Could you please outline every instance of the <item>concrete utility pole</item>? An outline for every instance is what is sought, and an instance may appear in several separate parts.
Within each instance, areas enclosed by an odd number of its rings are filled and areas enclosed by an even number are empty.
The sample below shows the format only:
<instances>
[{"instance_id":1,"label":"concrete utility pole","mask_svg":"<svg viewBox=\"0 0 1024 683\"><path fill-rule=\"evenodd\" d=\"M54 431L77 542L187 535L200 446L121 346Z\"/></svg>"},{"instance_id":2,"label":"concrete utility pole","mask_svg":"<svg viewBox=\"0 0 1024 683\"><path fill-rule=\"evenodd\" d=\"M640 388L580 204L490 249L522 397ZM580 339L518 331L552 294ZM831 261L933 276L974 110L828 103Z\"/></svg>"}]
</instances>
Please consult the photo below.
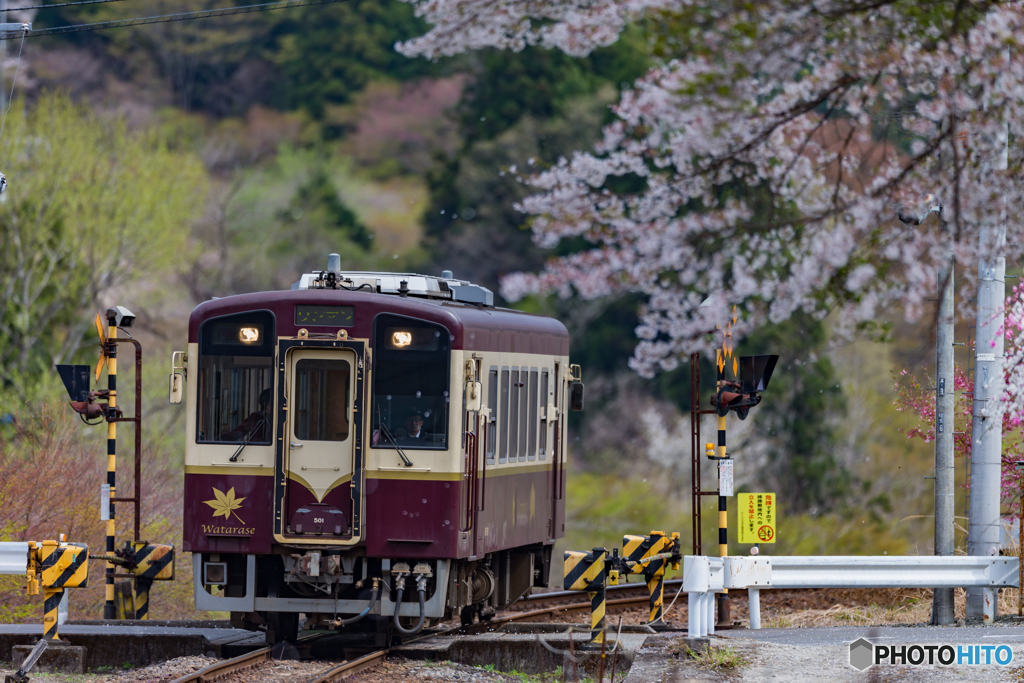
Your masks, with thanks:
<instances>
[{"instance_id":1,"label":"concrete utility pole","mask_svg":"<svg viewBox=\"0 0 1024 683\"><path fill-rule=\"evenodd\" d=\"M952 556L954 552L954 522L955 509L954 486L954 362L954 262L951 251L937 275L938 295L938 306L936 340L936 398L934 503L935 507L934 552L935 556ZM948 625L954 622L954 592L952 588L935 588L933 592L932 625ZM946 227L941 206L939 207L939 219L944 232Z\"/></svg>"},{"instance_id":2,"label":"concrete utility pole","mask_svg":"<svg viewBox=\"0 0 1024 683\"><path fill-rule=\"evenodd\" d=\"M991 256L980 260L977 306L971 462L971 498L968 533L968 554L972 556L989 556L997 554L1000 546L1000 494L1003 410L1000 398L1003 381L1003 337L998 332L1004 322L1005 278L1005 257L1001 255L1005 242L1005 226L983 228L979 238L983 250L988 249ZM967 617L991 620L995 618L997 593L994 588L967 588Z\"/></svg>"},{"instance_id":3,"label":"concrete utility pole","mask_svg":"<svg viewBox=\"0 0 1024 683\"><path fill-rule=\"evenodd\" d=\"M0 41L0 111L7 109L7 94L5 76L7 49L7 41ZM7 8L7 0L0 0L0 23L7 23L7 18L6 12Z\"/></svg>"},{"instance_id":4,"label":"concrete utility pole","mask_svg":"<svg viewBox=\"0 0 1024 683\"><path fill-rule=\"evenodd\" d=\"M1007 210L1004 203L1001 219L997 226L986 225L980 230L976 329L970 496L968 536L968 556L993 556L1000 551L1000 498L1003 406L1001 400L1004 377L1003 361L1004 339L1000 331L1005 321L1005 250ZM997 589L976 587L967 589L967 618L981 618L988 623L995 619L997 607ZM1005 171L1007 167L1008 132L1003 132L1001 151L992 168L993 172Z\"/></svg>"}]
</instances>

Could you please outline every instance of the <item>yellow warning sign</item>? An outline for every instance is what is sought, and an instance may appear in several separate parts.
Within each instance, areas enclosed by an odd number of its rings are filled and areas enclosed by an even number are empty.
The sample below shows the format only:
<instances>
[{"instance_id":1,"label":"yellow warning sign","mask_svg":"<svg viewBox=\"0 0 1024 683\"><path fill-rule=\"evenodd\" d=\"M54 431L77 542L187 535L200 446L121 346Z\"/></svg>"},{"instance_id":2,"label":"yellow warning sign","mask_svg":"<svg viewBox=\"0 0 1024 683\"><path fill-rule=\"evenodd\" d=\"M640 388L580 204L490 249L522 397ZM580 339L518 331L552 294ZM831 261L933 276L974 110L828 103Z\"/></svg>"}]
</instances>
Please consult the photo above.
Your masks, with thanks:
<instances>
[{"instance_id":1,"label":"yellow warning sign","mask_svg":"<svg viewBox=\"0 0 1024 683\"><path fill-rule=\"evenodd\" d=\"M740 493L738 499L739 542L752 544L757 543L775 543L776 537L777 511L777 502L775 493Z\"/></svg>"}]
</instances>

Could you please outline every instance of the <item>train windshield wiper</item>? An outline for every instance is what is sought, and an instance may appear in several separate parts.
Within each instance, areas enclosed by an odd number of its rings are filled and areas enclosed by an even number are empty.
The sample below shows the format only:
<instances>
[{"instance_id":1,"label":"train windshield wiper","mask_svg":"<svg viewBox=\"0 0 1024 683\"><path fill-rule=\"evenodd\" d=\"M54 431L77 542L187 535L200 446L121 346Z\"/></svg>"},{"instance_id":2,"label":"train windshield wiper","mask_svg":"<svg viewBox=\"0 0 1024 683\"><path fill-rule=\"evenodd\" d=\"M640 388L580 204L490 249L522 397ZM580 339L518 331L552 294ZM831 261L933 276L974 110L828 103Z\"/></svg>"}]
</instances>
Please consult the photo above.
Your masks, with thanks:
<instances>
[{"instance_id":1,"label":"train windshield wiper","mask_svg":"<svg viewBox=\"0 0 1024 683\"><path fill-rule=\"evenodd\" d=\"M391 441L401 458L405 466L410 467L414 464L406 455L399 445L390 431L384 423L381 414L380 407L378 404L378 423L383 434Z\"/></svg>"},{"instance_id":2,"label":"train windshield wiper","mask_svg":"<svg viewBox=\"0 0 1024 683\"><path fill-rule=\"evenodd\" d=\"M249 443L258 430L268 423L266 418L262 417L245 436L242 443L229 459L232 462L236 462L238 458L244 449Z\"/></svg>"}]
</instances>

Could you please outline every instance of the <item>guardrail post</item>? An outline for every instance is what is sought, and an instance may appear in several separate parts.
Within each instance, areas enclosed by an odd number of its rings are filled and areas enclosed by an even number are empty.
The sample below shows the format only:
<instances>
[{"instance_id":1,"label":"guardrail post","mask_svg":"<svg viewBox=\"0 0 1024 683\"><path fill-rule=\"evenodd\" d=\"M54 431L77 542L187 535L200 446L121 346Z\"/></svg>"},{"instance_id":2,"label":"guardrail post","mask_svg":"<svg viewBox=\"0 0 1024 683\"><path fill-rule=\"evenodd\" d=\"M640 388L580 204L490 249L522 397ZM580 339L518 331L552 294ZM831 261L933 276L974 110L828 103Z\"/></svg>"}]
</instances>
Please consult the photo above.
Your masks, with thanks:
<instances>
[{"instance_id":1,"label":"guardrail post","mask_svg":"<svg viewBox=\"0 0 1024 683\"><path fill-rule=\"evenodd\" d=\"M700 616L701 610L699 609L700 603L700 596L698 593L691 592L687 593L688 603L688 637L693 638L698 638L701 634L700 622L701 622Z\"/></svg>"},{"instance_id":2,"label":"guardrail post","mask_svg":"<svg viewBox=\"0 0 1024 683\"><path fill-rule=\"evenodd\" d=\"M755 630L761 628L760 619L759 589L755 588L748 589L749 601L749 615L750 629Z\"/></svg>"}]
</instances>

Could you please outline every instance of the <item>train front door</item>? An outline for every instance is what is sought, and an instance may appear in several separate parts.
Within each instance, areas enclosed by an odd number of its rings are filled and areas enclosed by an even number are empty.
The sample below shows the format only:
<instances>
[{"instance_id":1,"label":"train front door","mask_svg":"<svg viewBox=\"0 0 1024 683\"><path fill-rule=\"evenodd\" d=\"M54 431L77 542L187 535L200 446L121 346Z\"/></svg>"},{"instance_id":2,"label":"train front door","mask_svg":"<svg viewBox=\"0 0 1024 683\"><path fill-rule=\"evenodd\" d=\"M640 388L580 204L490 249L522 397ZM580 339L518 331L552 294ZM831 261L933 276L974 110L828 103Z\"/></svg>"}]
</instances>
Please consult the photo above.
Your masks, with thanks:
<instances>
[{"instance_id":1,"label":"train front door","mask_svg":"<svg viewBox=\"0 0 1024 683\"><path fill-rule=\"evenodd\" d=\"M308 341L305 346L287 349L283 356L285 397L280 449L276 519L277 534L289 542L333 543L352 543L360 538L361 444L361 417L363 364L361 349L339 347L340 342L333 342L331 348L310 348Z\"/></svg>"}]
</instances>

